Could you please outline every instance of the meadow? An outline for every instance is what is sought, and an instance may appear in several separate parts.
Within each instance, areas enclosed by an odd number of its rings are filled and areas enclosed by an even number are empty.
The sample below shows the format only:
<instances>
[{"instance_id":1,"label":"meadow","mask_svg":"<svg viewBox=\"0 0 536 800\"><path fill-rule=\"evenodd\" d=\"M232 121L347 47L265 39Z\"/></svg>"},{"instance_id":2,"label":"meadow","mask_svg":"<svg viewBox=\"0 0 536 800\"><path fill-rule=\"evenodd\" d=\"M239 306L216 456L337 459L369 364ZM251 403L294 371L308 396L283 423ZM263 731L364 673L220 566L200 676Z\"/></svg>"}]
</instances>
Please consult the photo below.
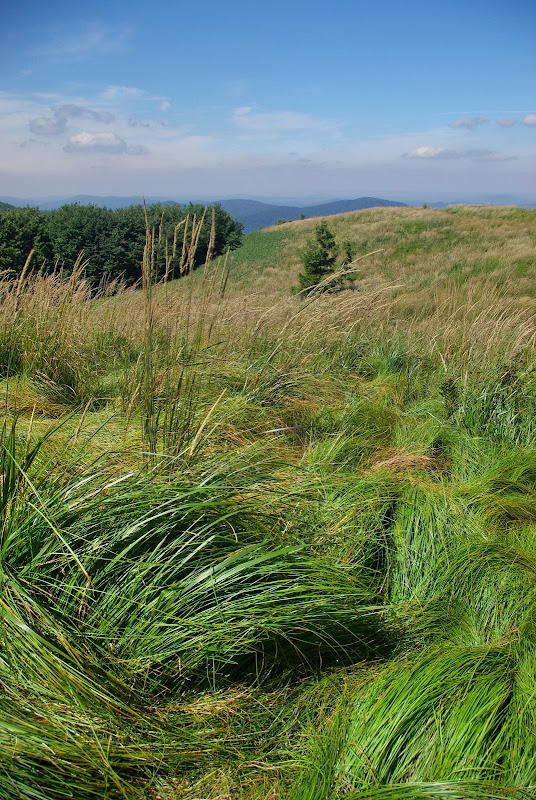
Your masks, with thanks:
<instances>
[{"instance_id":1,"label":"meadow","mask_svg":"<svg viewBox=\"0 0 536 800\"><path fill-rule=\"evenodd\" d=\"M445 210L377 208L328 218L337 241L351 240L357 251L352 289L294 297L301 249L314 230L314 220L295 221L249 235L240 249L176 281L154 281L154 232L148 231L141 287L107 285L97 292L85 279L83 258L67 273L43 274L29 262L16 279L0 279L0 683L0 798L26 800L469 800L536 798L536 211L506 207L453 207Z\"/></svg>"}]
</instances>

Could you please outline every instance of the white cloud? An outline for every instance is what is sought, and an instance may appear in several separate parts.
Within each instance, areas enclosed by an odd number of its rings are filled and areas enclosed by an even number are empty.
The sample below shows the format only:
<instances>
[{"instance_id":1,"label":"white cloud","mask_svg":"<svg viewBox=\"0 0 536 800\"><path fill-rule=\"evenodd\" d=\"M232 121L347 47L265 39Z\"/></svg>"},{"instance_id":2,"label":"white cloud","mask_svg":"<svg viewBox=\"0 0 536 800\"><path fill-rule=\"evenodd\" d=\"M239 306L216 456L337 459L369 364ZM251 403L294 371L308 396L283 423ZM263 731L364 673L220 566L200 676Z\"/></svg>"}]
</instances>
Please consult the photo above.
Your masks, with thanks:
<instances>
[{"instance_id":1,"label":"white cloud","mask_svg":"<svg viewBox=\"0 0 536 800\"><path fill-rule=\"evenodd\" d=\"M488 119L481 117L474 117L472 118L463 116L459 116L457 119L449 123L449 127L454 128L461 128L469 130L472 130L479 126L484 124L488 122Z\"/></svg>"},{"instance_id":2,"label":"white cloud","mask_svg":"<svg viewBox=\"0 0 536 800\"><path fill-rule=\"evenodd\" d=\"M464 151L460 151L449 149L443 147L425 146L421 146L412 151L402 154L402 158L417 159L451 160L458 159L467 159L473 161L508 161L516 159L516 156L510 156L498 153L482 148L478 148Z\"/></svg>"},{"instance_id":3,"label":"white cloud","mask_svg":"<svg viewBox=\"0 0 536 800\"><path fill-rule=\"evenodd\" d=\"M500 126L504 128L508 128L512 127L516 124L517 120L513 118L497 118L496 123Z\"/></svg>"},{"instance_id":4,"label":"white cloud","mask_svg":"<svg viewBox=\"0 0 536 800\"><path fill-rule=\"evenodd\" d=\"M102 133L94 134L83 131L70 137L63 149L67 152L93 152L122 153L126 151L127 146L125 141L113 133Z\"/></svg>"},{"instance_id":5,"label":"white cloud","mask_svg":"<svg viewBox=\"0 0 536 800\"><path fill-rule=\"evenodd\" d=\"M91 133L86 131L82 131L70 137L62 149L66 152L73 153L105 153L117 155L121 154L136 155L140 155L146 153L147 149L139 145L130 146L122 139L114 133L110 132L98 133Z\"/></svg>"},{"instance_id":6,"label":"white cloud","mask_svg":"<svg viewBox=\"0 0 536 800\"><path fill-rule=\"evenodd\" d=\"M420 146L414 150L407 153L402 157L413 158L423 158L421 159L444 157L444 153L449 152L444 148L440 147L428 146Z\"/></svg>"},{"instance_id":7,"label":"white cloud","mask_svg":"<svg viewBox=\"0 0 536 800\"><path fill-rule=\"evenodd\" d=\"M171 103L168 100L164 100L160 102L158 106L160 110L165 111L171 107Z\"/></svg>"},{"instance_id":8,"label":"white cloud","mask_svg":"<svg viewBox=\"0 0 536 800\"><path fill-rule=\"evenodd\" d=\"M52 163L59 173L64 168L73 170L73 159L78 154L77 170L83 169L87 162L83 154L103 154L119 163L129 161L133 165L133 156L150 154L150 162L155 167L163 163L204 164L216 156L214 138L210 136L195 136L190 129L146 116L148 110L155 111L154 100L161 100L133 87L121 87L114 99L105 99L100 92L97 96L19 95L0 91L0 162L9 170L34 170L36 175L46 167L40 162L42 146L47 145L47 162L52 170ZM136 158L136 169L146 170L149 158ZM24 165L20 160L24 152Z\"/></svg>"},{"instance_id":9,"label":"white cloud","mask_svg":"<svg viewBox=\"0 0 536 800\"><path fill-rule=\"evenodd\" d=\"M530 126L528 127L536 126L536 114L529 114L524 117L522 121L525 126Z\"/></svg>"}]
</instances>

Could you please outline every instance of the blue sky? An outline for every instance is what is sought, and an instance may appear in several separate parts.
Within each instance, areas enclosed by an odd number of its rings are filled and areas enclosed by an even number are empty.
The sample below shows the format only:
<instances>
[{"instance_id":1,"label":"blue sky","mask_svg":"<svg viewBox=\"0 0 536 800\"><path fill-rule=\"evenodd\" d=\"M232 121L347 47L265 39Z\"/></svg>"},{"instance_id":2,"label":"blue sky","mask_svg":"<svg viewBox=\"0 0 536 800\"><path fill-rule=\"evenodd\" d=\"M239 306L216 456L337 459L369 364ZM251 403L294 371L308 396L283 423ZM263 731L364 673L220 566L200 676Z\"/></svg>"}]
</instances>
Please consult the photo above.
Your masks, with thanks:
<instances>
[{"instance_id":1,"label":"blue sky","mask_svg":"<svg viewBox=\"0 0 536 800\"><path fill-rule=\"evenodd\" d=\"M391 0L322 2L273 0L265 5L246 1L189 3L158 0L79 3L20 1L4 10L0 38L0 196L37 197L79 194L169 196L183 199L229 197L312 199L373 195L395 199L425 200L493 194L536 195L536 5L533 0L454 0L449 3Z\"/></svg>"}]
</instances>

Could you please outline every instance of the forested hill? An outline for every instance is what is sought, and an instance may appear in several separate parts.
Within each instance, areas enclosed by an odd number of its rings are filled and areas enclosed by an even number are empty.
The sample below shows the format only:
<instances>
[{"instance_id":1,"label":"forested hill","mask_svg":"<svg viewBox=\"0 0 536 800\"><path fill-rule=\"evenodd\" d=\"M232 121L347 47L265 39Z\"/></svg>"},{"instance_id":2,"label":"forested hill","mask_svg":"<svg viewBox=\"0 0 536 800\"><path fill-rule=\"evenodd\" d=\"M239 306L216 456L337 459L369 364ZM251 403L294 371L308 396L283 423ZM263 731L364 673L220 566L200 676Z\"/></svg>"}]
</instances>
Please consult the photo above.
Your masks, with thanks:
<instances>
[{"instance_id":1,"label":"forested hill","mask_svg":"<svg viewBox=\"0 0 536 800\"><path fill-rule=\"evenodd\" d=\"M407 207L404 203L373 197L362 197L351 200L339 200L316 205L306 206L275 205L251 200L233 199L221 201L221 206L244 225L244 233L249 233L274 224L279 221L293 221L302 218L308 219L321 216L325 216L377 207Z\"/></svg>"}]
</instances>

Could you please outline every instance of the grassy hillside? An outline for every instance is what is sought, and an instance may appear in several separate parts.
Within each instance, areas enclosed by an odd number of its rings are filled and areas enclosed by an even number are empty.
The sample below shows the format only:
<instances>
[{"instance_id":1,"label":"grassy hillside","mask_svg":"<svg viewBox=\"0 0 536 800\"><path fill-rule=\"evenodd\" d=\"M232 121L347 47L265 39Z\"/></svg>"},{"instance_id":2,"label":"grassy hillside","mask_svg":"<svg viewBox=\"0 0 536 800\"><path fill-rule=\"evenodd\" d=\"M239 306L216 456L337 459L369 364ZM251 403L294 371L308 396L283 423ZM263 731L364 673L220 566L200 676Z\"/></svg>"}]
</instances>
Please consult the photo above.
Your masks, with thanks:
<instances>
[{"instance_id":1,"label":"grassy hillside","mask_svg":"<svg viewBox=\"0 0 536 800\"><path fill-rule=\"evenodd\" d=\"M226 268L221 261L178 282L152 286L150 252L146 252L143 289L95 294L76 271L70 278L24 273L17 283L0 282L0 370L3 426L0 430L0 677L5 691L0 702L0 797L39 800L135 798L139 800L387 800L529 798L536 797L536 625L536 331L535 210L458 206L449 210L377 209L329 218L338 241L352 240L362 258L353 289L301 300L290 293L300 268L298 251L315 227L310 219L251 234Z\"/></svg>"},{"instance_id":2,"label":"grassy hillside","mask_svg":"<svg viewBox=\"0 0 536 800\"><path fill-rule=\"evenodd\" d=\"M489 277L497 287L503 288L514 296L527 293L533 296L536 210L511 207L469 206L454 206L445 210L406 208L402 209L375 209L329 217L328 222L338 241L349 240L356 246L359 256L382 248L382 253L361 263L359 272L362 288L372 288L381 282L398 281L405 290L416 291L442 287L448 284L478 283ZM232 255L233 270L230 278L239 286L246 286L264 277L278 279L277 290L284 294L295 279L299 261L299 250L312 233L317 220L305 220L272 227L245 237L243 247Z\"/></svg>"}]
</instances>

